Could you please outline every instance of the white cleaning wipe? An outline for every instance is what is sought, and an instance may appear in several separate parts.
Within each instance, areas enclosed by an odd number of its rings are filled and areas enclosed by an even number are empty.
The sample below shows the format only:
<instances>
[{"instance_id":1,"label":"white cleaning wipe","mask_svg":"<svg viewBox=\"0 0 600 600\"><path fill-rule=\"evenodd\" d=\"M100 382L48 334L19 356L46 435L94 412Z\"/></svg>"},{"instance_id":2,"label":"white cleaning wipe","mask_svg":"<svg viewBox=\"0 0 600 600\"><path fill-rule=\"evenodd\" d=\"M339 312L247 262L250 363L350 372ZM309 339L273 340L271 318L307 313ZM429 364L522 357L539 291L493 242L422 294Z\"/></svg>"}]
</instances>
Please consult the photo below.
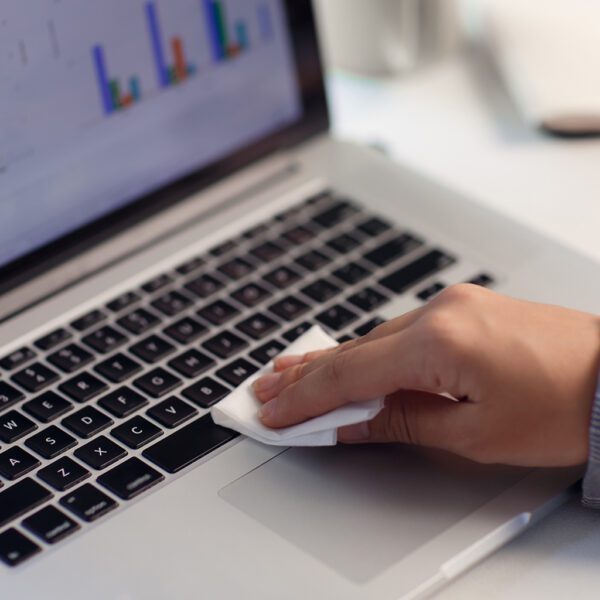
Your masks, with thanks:
<instances>
[{"instance_id":1,"label":"white cleaning wipe","mask_svg":"<svg viewBox=\"0 0 600 600\"><path fill-rule=\"evenodd\" d=\"M255 397L251 386L257 378L272 370L272 365L269 365L247 380L228 396L212 409L212 416L215 423L239 432L266 444L281 446L328 446L337 444L337 428L370 420L380 412L384 405L382 399L350 404L300 424L282 429L271 429L264 426L260 421L257 414L261 404ZM334 347L338 344L318 326L314 326L286 349L281 355L300 355L312 351Z\"/></svg>"}]
</instances>

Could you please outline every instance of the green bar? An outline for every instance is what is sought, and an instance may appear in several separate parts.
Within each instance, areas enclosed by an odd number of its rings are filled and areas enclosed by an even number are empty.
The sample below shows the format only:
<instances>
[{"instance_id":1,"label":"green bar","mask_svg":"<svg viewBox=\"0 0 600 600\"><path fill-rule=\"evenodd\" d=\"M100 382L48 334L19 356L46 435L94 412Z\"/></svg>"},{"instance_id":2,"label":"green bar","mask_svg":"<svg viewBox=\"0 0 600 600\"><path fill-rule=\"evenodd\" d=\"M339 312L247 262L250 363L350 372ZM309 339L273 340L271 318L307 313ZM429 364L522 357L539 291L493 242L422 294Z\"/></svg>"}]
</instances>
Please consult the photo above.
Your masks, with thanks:
<instances>
[{"instance_id":1,"label":"green bar","mask_svg":"<svg viewBox=\"0 0 600 600\"><path fill-rule=\"evenodd\" d=\"M221 2L216 2L215 6L217 21L217 29L221 46L222 52L222 56L226 57L228 54L228 44L226 24L224 8Z\"/></svg>"},{"instance_id":2,"label":"green bar","mask_svg":"<svg viewBox=\"0 0 600 600\"><path fill-rule=\"evenodd\" d=\"M110 81L110 90L114 109L118 109L121 107L121 103L120 98L121 98L119 82L115 78Z\"/></svg>"}]
</instances>

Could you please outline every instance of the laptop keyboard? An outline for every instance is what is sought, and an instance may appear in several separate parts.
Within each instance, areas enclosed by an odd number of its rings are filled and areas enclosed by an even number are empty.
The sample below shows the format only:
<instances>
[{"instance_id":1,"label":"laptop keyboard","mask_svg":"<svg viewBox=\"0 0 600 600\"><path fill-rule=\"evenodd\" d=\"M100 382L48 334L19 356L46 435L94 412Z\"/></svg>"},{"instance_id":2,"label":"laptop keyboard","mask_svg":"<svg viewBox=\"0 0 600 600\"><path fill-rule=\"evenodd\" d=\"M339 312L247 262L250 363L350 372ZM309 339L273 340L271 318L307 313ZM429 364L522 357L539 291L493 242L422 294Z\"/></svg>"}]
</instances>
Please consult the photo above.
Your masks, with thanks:
<instances>
[{"instance_id":1,"label":"laptop keyboard","mask_svg":"<svg viewBox=\"0 0 600 600\"><path fill-rule=\"evenodd\" d=\"M326 191L183 264L122 295L1 359L0 402L0 560L13 567L73 534L235 439L239 434L214 424L207 411L317 322L341 341L365 334L384 321L376 312L396 294L414 294L425 303L452 282L433 280L458 259L455 255L430 245L417 233L400 230L384 219L365 211L357 204ZM473 274L472 283L489 286L495 282L489 272Z\"/></svg>"}]
</instances>

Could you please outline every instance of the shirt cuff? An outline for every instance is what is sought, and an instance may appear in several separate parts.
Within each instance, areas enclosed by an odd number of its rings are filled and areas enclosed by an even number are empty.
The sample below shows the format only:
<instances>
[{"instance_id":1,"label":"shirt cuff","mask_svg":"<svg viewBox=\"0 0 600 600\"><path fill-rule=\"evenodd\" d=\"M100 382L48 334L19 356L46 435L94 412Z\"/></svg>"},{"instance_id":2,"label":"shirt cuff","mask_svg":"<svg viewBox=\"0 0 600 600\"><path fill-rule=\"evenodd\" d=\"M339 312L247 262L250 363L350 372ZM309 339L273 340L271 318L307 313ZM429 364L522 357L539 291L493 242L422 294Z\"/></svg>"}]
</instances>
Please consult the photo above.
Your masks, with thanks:
<instances>
[{"instance_id":1,"label":"shirt cuff","mask_svg":"<svg viewBox=\"0 0 600 600\"><path fill-rule=\"evenodd\" d=\"M589 432L589 454L587 467L583 482L583 497L582 501L583 505L591 508L600 509L600 374L599 376L593 404Z\"/></svg>"}]
</instances>

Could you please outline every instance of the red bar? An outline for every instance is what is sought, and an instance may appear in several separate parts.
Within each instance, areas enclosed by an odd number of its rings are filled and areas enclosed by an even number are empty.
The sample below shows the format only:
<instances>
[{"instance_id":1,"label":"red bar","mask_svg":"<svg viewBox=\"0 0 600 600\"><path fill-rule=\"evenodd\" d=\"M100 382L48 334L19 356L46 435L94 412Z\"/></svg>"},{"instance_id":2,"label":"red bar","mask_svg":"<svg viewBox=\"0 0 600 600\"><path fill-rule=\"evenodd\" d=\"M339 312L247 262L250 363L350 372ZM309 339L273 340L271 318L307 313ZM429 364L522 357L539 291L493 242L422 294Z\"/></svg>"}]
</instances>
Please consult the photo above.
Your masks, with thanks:
<instances>
[{"instance_id":1,"label":"red bar","mask_svg":"<svg viewBox=\"0 0 600 600\"><path fill-rule=\"evenodd\" d=\"M172 38L172 49L174 57L174 64L177 81L181 81L187 78L187 71L182 40L178 37Z\"/></svg>"},{"instance_id":2,"label":"red bar","mask_svg":"<svg viewBox=\"0 0 600 600\"><path fill-rule=\"evenodd\" d=\"M120 101L120 105L123 107L127 107L133 104L134 103L134 99L132 95L128 94L128 95L122 97Z\"/></svg>"},{"instance_id":3,"label":"red bar","mask_svg":"<svg viewBox=\"0 0 600 600\"><path fill-rule=\"evenodd\" d=\"M227 49L227 55L232 58L238 56L241 52L241 48L242 47L237 44L232 44L234 45L230 45Z\"/></svg>"}]
</instances>

